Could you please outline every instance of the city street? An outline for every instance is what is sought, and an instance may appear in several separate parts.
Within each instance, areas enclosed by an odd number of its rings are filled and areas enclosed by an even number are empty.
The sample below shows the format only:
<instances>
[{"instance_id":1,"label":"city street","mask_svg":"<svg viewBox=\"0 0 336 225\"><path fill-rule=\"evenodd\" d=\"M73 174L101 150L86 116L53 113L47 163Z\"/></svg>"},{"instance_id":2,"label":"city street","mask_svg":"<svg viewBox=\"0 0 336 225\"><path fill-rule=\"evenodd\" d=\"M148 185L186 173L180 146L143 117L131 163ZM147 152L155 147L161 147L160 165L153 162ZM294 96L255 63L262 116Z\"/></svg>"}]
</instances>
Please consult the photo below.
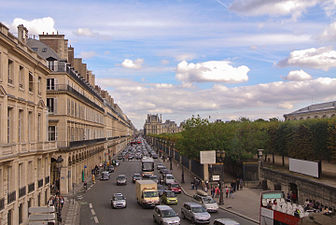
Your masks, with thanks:
<instances>
[{"instance_id":1,"label":"city street","mask_svg":"<svg viewBox=\"0 0 336 225\"><path fill-rule=\"evenodd\" d=\"M144 209L136 203L135 189L135 185L131 180L133 173L141 171L140 161L126 161L121 163L120 167L116 167L115 171L111 176L109 181L97 181L95 185L89 190L78 198L81 206L80 213L80 224L85 225L99 224L114 225L143 225L154 224L152 219L153 211L152 209ZM121 192L127 197L127 208L123 209L111 209L110 201L112 194L117 192ZM225 211L221 210L217 213L211 214L211 222L216 218L220 218L227 217L232 218L239 222L242 225L256 224L252 222ZM192 201L192 199L182 193L178 195L178 205L173 205L172 207L180 216L180 209L184 202L188 201ZM124 174L127 176L128 182L126 186L116 186L116 177L120 174ZM192 224L187 220L181 220L181 224Z\"/></svg>"}]
</instances>

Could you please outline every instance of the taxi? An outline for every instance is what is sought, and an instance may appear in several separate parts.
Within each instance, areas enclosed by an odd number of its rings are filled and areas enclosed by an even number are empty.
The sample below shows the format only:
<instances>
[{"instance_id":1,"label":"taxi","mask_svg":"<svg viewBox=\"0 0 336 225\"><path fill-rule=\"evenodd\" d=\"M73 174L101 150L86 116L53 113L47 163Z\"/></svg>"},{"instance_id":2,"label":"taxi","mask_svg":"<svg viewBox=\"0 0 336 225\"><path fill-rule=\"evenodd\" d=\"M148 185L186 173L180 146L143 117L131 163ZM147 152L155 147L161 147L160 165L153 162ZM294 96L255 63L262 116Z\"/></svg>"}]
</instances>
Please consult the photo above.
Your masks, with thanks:
<instances>
[{"instance_id":1,"label":"taxi","mask_svg":"<svg viewBox=\"0 0 336 225\"><path fill-rule=\"evenodd\" d=\"M161 198L161 202L168 205L173 204L177 204L178 202L177 196L176 195L173 191L167 190L165 190L162 195Z\"/></svg>"}]
</instances>

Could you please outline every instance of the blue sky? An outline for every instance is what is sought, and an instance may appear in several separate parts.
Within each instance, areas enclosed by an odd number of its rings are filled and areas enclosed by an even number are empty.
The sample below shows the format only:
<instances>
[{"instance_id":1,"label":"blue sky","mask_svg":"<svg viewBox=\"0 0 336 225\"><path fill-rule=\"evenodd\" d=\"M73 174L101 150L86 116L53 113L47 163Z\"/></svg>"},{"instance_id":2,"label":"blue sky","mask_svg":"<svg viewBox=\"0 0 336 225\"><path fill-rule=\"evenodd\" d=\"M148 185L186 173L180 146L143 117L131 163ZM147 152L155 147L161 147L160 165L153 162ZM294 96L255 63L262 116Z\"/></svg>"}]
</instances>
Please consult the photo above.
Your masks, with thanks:
<instances>
[{"instance_id":1,"label":"blue sky","mask_svg":"<svg viewBox=\"0 0 336 225\"><path fill-rule=\"evenodd\" d=\"M0 21L10 27L12 32L16 33L16 26L21 23L28 27L30 34L57 31L65 35L75 49L75 57L82 57L96 76L96 81L102 88L106 89L138 128L142 129L147 113L163 114L163 119L171 119L178 123L194 115L209 116L213 119L231 120L246 117L252 119L276 117L283 120L283 115L309 104L335 100L336 81L335 76L336 58L335 43L336 39L335 0L175 0L71 1L21 1L0 1Z\"/></svg>"}]
</instances>

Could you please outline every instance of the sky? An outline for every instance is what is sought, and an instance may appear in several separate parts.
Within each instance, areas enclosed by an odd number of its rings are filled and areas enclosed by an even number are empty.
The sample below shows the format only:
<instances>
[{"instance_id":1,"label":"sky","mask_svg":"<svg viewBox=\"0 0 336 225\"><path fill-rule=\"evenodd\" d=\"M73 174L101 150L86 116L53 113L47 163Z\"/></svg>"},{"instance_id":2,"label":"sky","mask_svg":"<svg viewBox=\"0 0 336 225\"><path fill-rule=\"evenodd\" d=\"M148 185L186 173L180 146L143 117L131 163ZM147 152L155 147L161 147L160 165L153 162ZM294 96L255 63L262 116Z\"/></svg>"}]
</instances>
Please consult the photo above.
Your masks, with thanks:
<instances>
[{"instance_id":1,"label":"sky","mask_svg":"<svg viewBox=\"0 0 336 225\"><path fill-rule=\"evenodd\" d=\"M0 0L0 21L10 28L12 33L17 34L17 25L24 24L28 29L30 35L57 32L64 35L75 50L75 57L81 57L96 76L96 83L108 91L137 129L143 128L147 114L162 114L164 120L174 120L177 124L195 115L208 118L212 121L219 119L223 121L234 120L244 117L252 120L275 118L283 120L283 115L309 105L336 100L336 49L336 0L137 0L95 0L39 1Z\"/></svg>"}]
</instances>

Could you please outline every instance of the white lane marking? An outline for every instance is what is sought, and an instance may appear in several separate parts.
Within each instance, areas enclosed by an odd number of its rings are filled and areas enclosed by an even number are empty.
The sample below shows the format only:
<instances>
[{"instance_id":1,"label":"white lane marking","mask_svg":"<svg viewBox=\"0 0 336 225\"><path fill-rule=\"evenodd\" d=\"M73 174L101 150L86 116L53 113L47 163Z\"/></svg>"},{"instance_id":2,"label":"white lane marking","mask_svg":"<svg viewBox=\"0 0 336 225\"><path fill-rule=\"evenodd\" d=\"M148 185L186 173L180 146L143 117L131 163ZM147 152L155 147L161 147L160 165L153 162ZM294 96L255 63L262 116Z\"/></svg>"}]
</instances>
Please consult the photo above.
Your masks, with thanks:
<instances>
[{"instance_id":1,"label":"white lane marking","mask_svg":"<svg viewBox=\"0 0 336 225\"><path fill-rule=\"evenodd\" d=\"M92 203L89 203L89 208L92 209L93 205L92 207Z\"/></svg>"},{"instance_id":2,"label":"white lane marking","mask_svg":"<svg viewBox=\"0 0 336 225\"><path fill-rule=\"evenodd\" d=\"M94 209L91 209L91 212L94 217L96 215Z\"/></svg>"},{"instance_id":3,"label":"white lane marking","mask_svg":"<svg viewBox=\"0 0 336 225\"><path fill-rule=\"evenodd\" d=\"M95 215L94 218L95 223L97 223L98 225L99 222L97 217Z\"/></svg>"}]
</instances>

